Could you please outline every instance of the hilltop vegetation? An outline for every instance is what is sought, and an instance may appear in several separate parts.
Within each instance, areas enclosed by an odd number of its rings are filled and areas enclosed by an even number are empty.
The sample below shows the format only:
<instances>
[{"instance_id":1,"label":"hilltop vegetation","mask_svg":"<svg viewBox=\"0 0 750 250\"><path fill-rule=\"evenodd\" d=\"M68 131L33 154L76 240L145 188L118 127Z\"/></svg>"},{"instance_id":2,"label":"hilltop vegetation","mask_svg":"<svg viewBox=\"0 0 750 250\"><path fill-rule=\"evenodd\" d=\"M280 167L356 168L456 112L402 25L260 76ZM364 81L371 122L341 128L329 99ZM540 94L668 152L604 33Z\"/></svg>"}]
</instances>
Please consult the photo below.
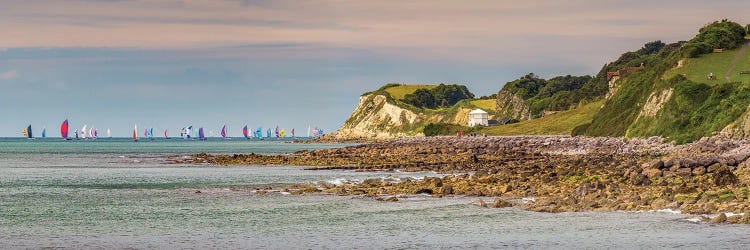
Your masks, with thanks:
<instances>
[{"instance_id":1,"label":"hilltop vegetation","mask_svg":"<svg viewBox=\"0 0 750 250\"><path fill-rule=\"evenodd\" d=\"M643 57L647 67L618 81L618 92L607 100L603 108L595 115L591 124L583 125L575 130L573 134L581 134L597 136L623 136L634 137L663 136L679 143L690 142L719 131L740 117L750 103L747 83L727 81L718 77L712 85L695 81L681 74L667 74L683 57L709 57L714 48L722 47L729 49L735 48L745 42L746 31L738 24L724 20L709 24L701 29L698 35L689 41L667 45L657 53ZM692 70L700 70L714 65L700 65L701 61L693 61ZM708 74L709 72L694 72L692 74Z\"/></svg>"}]
</instances>

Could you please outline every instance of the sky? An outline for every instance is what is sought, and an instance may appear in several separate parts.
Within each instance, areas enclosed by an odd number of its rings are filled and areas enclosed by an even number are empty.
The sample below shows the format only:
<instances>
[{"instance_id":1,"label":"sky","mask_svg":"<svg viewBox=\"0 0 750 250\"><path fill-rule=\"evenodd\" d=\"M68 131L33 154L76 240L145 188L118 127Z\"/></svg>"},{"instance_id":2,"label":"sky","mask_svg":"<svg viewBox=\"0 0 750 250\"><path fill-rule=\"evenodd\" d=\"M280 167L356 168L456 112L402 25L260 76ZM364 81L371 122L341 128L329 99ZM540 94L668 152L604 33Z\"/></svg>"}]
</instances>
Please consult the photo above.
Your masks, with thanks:
<instances>
[{"instance_id":1,"label":"sky","mask_svg":"<svg viewBox=\"0 0 750 250\"><path fill-rule=\"evenodd\" d=\"M652 1L552 0L432 1L251 0L1 0L0 10L0 136L19 136L24 127L31 124L37 132L43 127L48 127L48 136L59 136L59 124L68 117L72 127L94 126L101 131L111 128L114 136L127 136L135 125L176 132L187 124L218 132L223 123L230 124L230 135L239 136L242 126L296 128L298 134L305 134L308 126L318 126L329 132L335 131L347 118L356 106L362 93L374 90L387 83L464 83L477 96L495 94L505 83L531 72L543 76L596 74L602 66L626 51L636 50L649 41L673 42L691 39L700 27L712 21L726 18L744 25L750 22L746 12L750 5L744 0L708 1Z\"/></svg>"}]
</instances>

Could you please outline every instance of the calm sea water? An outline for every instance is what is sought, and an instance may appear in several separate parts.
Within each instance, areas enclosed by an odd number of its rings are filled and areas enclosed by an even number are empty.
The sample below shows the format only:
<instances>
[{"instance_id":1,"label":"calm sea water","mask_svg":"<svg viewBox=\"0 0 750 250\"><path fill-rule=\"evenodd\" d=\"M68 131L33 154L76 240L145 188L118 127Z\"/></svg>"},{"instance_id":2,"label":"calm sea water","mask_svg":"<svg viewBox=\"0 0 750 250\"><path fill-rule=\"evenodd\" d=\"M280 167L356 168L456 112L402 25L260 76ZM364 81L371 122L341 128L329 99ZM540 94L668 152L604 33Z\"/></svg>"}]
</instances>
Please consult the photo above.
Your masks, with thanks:
<instances>
[{"instance_id":1,"label":"calm sea water","mask_svg":"<svg viewBox=\"0 0 750 250\"><path fill-rule=\"evenodd\" d=\"M717 226L688 222L685 215L657 212L570 213L554 214L528 212L517 208L490 209L467 205L473 198L459 197L438 199L425 196L412 196L394 203L379 202L369 198L320 195L255 194L255 188L278 187L290 183L316 183L384 177L418 178L435 173L365 173L346 171L306 171L299 167L269 167L251 166L223 167L199 165L165 165L165 159L198 152L227 153L286 153L304 149L338 147L342 145L318 144L296 144L272 141L216 140L206 142L174 140L135 143L125 139L100 139L96 141L80 141L0 139L0 249L29 248L112 249L125 248L217 248L304 249L331 248L335 249L448 248L523 248L546 249L575 248L679 248L727 249L748 248L750 226L736 225Z\"/></svg>"}]
</instances>

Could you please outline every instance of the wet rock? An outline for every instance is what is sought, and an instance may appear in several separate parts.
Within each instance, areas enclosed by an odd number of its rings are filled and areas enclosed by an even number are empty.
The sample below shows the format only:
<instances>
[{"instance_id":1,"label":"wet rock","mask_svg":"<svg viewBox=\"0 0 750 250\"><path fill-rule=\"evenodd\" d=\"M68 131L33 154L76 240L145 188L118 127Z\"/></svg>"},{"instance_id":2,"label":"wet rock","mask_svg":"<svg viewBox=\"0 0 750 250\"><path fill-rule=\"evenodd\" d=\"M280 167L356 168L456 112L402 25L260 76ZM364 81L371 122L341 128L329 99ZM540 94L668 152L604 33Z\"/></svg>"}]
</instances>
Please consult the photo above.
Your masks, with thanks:
<instances>
[{"instance_id":1,"label":"wet rock","mask_svg":"<svg viewBox=\"0 0 750 250\"><path fill-rule=\"evenodd\" d=\"M474 201L470 204L482 207L488 207L485 201L480 199Z\"/></svg>"},{"instance_id":2,"label":"wet rock","mask_svg":"<svg viewBox=\"0 0 750 250\"><path fill-rule=\"evenodd\" d=\"M384 200L387 202L396 202L400 200L396 197L394 196L390 196L392 197L388 197L388 198Z\"/></svg>"},{"instance_id":3,"label":"wet rock","mask_svg":"<svg viewBox=\"0 0 750 250\"><path fill-rule=\"evenodd\" d=\"M727 221L727 216L723 213L719 213L717 216L712 219L711 218L711 223L717 224L719 223L723 223Z\"/></svg>"},{"instance_id":4,"label":"wet rock","mask_svg":"<svg viewBox=\"0 0 750 250\"><path fill-rule=\"evenodd\" d=\"M727 217L726 222L726 223L731 224L737 224L741 222L742 216L740 215L734 215Z\"/></svg>"},{"instance_id":5,"label":"wet rock","mask_svg":"<svg viewBox=\"0 0 750 250\"><path fill-rule=\"evenodd\" d=\"M493 203L493 208L497 208L512 207L512 205L511 203L500 198L496 198Z\"/></svg>"}]
</instances>

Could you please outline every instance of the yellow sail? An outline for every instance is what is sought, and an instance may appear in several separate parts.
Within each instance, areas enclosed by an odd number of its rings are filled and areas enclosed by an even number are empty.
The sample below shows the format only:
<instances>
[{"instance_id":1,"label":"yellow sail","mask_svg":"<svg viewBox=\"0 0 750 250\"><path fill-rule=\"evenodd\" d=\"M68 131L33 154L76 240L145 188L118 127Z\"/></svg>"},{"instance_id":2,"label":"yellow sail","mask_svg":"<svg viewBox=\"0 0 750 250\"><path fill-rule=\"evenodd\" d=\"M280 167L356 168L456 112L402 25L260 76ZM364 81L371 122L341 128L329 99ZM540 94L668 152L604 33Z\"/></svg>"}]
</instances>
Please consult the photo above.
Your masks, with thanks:
<instances>
[{"instance_id":1,"label":"yellow sail","mask_svg":"<svg viewBox=\"0 0 750 250\"><path fill-rule=\"evenodd\" d=\"M285 130L283 129L281 129L280 133L279 131L279 136L283 138L284 136L285 138Z\"/></svg>"},{"instance_id":2,"label":"yellow sail","mask_svg":"<svg viewBox=\"0 0 750 250\"><path fill-rule=\"evenodd\" d=\"M24 128L22 132L23 137L28 137L28 133L27 128Z\"/></svg>"}]
</instances>

